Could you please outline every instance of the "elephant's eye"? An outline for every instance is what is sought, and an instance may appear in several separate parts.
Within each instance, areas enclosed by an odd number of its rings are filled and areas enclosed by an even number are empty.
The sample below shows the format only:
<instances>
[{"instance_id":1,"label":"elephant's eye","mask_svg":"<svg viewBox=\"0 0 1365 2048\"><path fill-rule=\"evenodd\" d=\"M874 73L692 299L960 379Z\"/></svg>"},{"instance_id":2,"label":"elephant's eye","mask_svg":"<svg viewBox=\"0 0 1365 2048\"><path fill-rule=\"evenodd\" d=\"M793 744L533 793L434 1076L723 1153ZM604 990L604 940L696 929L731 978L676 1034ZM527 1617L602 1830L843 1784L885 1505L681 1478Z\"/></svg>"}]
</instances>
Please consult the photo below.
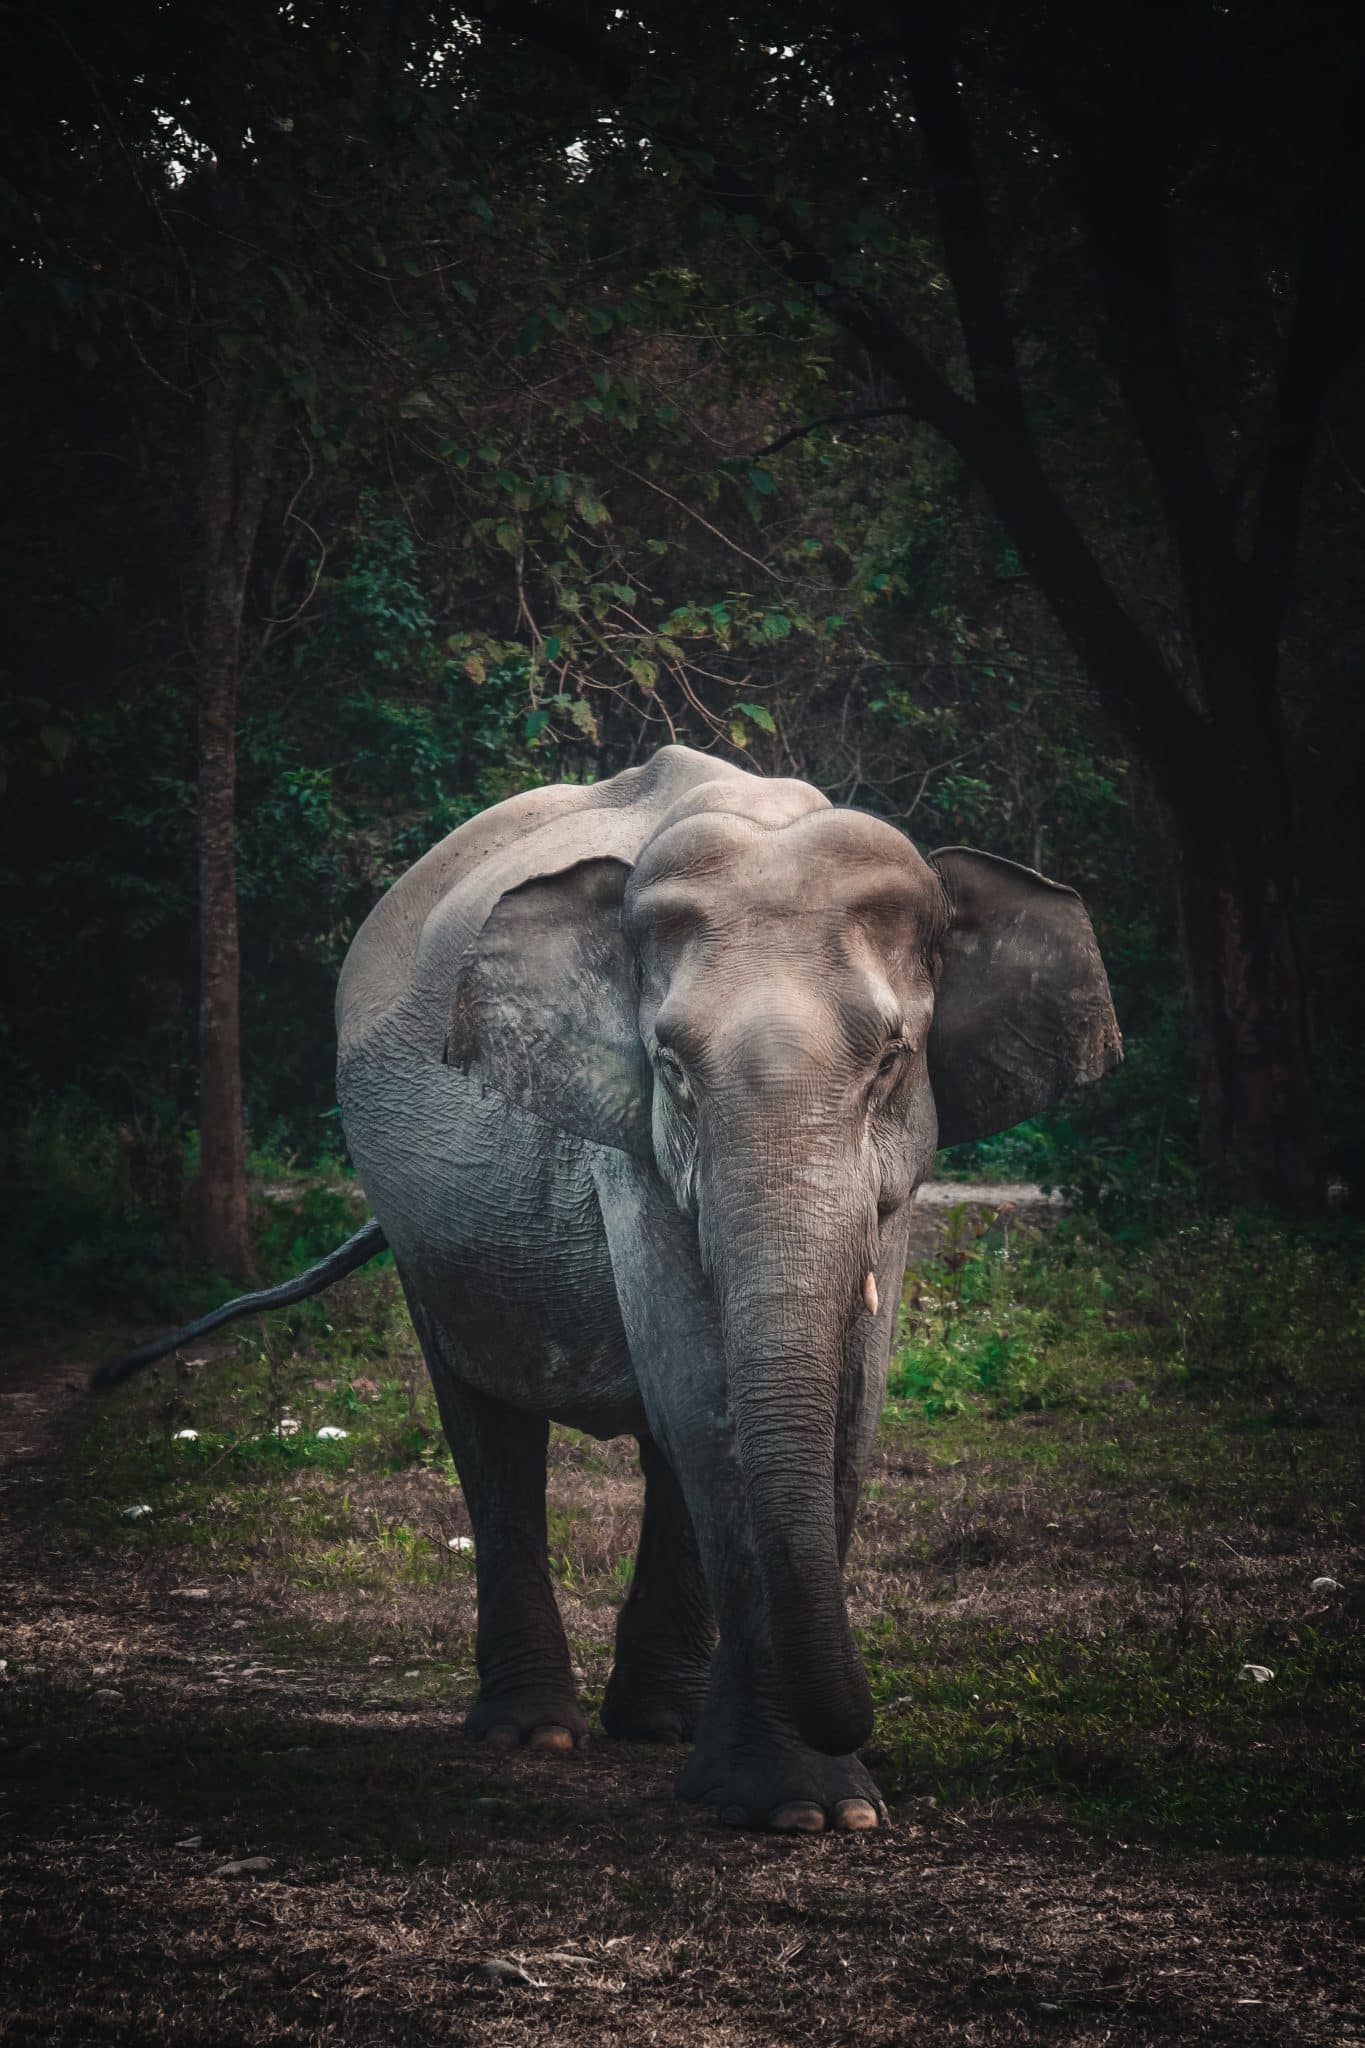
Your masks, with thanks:
<instances>
[{"instance_id":1,"label":"elephant's eye","mask_svg":"<svg viewBox=\"0 0 1365 2048\"><path fill-rule=\"evenodd\" d=\"M691 1095L685 1072L677 1056L664 1046L657 1049L656 1059L657 1069L671 1091L682 1100L688 1100Z\"/></svg>"},{"instance_id":2,"label":"elephant's eye","mask_svg":"<svg viewBox=\"0 0 1365 2048\"><path fill-rule=\"evenodd\" d=\"M900 1067L909 1049L907 1042L902 1038L898 1038L887 1045L879 1062L878 1075L882 1078L888 1077Z\"/></svg>"}]
</instances>

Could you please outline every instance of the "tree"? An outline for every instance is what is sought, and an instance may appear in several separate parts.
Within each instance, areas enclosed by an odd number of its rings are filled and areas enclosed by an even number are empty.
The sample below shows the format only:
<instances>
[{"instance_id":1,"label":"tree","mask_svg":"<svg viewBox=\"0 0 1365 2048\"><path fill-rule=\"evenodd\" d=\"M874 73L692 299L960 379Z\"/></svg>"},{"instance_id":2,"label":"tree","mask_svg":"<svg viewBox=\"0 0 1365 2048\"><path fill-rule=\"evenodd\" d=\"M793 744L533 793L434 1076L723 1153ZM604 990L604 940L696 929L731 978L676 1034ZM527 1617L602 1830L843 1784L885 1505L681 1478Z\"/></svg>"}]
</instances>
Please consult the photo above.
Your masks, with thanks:
<instances>
[{"instance_id":1,"label":"tree","mask_svg":"<svg viewBox=\"0 0 1365 2048\"><path fill-rule=\"evenodd\" d=\"M193 657L198 712L199 1250L211 1264L244 1280L255 1277L247 1210L240 1046L240 960L237 877L237 735L245 608L280 430L317 386L307 358L316 312L307 292L317 273L308 256L318 186L336 187L358 163L364 190L369 168L368 115L386 80L391 9L380 5L357 20L343 4L331 24L294 22L269 7L206 6L190 24L149 8L108 20L77 4L46 21L33 70L36 98L49 123L25 182L41 164L50 174L33 207L15 206L24 234L18 259L36 300L59 308L48 342L72 341L56 331L80 322L74 355L88 369L125 338L145 370L199 416L197 485L198 591ZM300 172L280 146L296 125L289 108L300 93L309 106L311 154Z\"/></svg>"},{"instance_id":2,"label":"tree","mask_svg":"<svg viewBox=\"0 0 1365 2048\"><path fill-rule=\"evenodd\" d=\"M699 189L748 239L758 272L813 295L911 417L939 433L982 489L1105 704L1168 806L1179 848L1181 898L1207 1157L1239 1190L1308 1211L1324 1197L1310 996L1282 703L1283 652L1309 467L1327 393L1360 342L1364 312L1360 26L1337 13L1302 17L1287 40L1278 14L1111 6L1080 25L1059 15L961 9L956 50L940 5L869 15L854 33L790 10L747 9L701 75L680 18L665 10L595 16L517 4L487 10L487 23L572 61L598 98L689 168ZM1088 259L1086 324L1105 353L1121 415L1104 421L1111 465L1121 435L1140 450L1176 617L1173 633L1146 616L1113 563L1114 495L1058 447L1056 386L1021 374L1021 357L1067 356L1067 336L1028 273L1041 248L1066 281L1060 312L1075 318L1079 295L1069 248L1079 230ZM951 334L910 261L905 216L931 226L958 324ZM1191 268L1201 235L1234 236L1251 281L1238 306L1220 251L1212 292ZM1226 354L1231 326L1247 360L1193 368L1190 331ZM889 246L865 225L868 206L903 219ZM1012 210L1015 233L1004 251L999 227ZM1031 203L1045 223L1017 226ZM994 209L982 166L996 172Z\"/></svg>"}]
</instances>

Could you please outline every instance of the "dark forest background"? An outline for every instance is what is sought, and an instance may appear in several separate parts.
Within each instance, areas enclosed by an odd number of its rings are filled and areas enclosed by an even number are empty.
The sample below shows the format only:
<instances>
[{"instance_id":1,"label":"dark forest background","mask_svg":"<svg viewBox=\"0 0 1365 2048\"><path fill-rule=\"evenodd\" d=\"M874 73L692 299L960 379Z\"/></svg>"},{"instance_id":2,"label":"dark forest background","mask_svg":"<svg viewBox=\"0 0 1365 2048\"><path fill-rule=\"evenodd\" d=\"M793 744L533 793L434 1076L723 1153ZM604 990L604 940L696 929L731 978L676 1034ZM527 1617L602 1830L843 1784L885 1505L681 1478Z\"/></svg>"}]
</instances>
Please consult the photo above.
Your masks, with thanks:
<instances>
[{"instance_id":1,"label":"dark forest background","mask_svg":"<svg viewBox=\"0 0 1365 2048\"><path fill-rule=\"evenodd\" d=\"M963 840L1079 887L1095 916L1128 1046L1119 1076L966 1162L1061 1182L1125 1215L1207 1196L1307 1212L1362 1181L1360 897L1365 429L1361 32L1338 6L960 7L933 11L563 6L100 7L61 0L41 20L4 13L3 258L4 859L0 906L8 1006L0 1050L11 1252L81 1288L196 1246L219 1273L253 1269L248 1179L336 1158L331 993L346 944L377 895L430 843L489 802L547 779L605 777L674 737L886 816L926 848Z\"/></svg>"}]
</instances>

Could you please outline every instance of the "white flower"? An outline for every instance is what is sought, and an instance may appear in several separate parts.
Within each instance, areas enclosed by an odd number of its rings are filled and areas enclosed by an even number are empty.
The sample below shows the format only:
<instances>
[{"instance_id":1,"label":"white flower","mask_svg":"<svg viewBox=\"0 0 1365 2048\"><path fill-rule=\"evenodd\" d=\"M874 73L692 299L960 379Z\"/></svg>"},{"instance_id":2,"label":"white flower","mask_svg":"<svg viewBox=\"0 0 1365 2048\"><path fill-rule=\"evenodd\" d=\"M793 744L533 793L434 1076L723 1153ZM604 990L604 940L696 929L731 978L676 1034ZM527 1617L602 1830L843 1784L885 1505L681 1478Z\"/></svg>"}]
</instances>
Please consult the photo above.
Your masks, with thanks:
<instances>
[{"instance_id":1,"label":"white flower","mask_svg":"<svg viewBox=\"0 0 1365 2048\"><path fill-rule=\"evenodd\" d=\"M325 1425L317 1430L316 1435L319 1440L332 1441L346 1439L349 1431L335 1425Z\"/></svg>"}]
</instances>

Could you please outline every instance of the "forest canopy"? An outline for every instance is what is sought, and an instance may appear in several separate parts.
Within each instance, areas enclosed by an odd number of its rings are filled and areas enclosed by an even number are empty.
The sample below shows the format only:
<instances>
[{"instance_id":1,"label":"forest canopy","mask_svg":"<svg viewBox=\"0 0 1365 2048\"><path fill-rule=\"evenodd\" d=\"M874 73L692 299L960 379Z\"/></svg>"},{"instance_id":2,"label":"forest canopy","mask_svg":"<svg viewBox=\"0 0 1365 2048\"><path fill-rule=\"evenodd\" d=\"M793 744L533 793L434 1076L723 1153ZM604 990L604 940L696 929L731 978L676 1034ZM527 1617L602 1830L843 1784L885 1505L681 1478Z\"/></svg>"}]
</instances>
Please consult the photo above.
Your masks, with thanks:
<instances>
[{"instance_id":1,"label":"forest canopy","mask_svg":"<svg viewBox=\"0 0 1365 2048\"><path fill-rule=\"evenodd\" d=\"M2 763L12 846L0 886L10 1012L0 1050L5 1122L62 1112L121 1127L132 1157L200 1159L202 1249L222 1268L245 1267L242 1135L307 1160L334 1149L331 994L347 941L382 889L437 837L497 798L547 780L602 778L674 738L768 773L803 776L932 845L971 842L1078 886L1095 915L1130 1053L1116 1081L1010 1141L1017 1163L1110 1193L1173 1185L1204 1160L1241 1196L1312 1209L1334 1172L1359 1183L1358 805L1365 418L1358 347L1365 308L1360 32L1339 8L1149 8L1005 9L739 9L699 37L695 10L404 6L102 8L61 0L7 52L3 156L7 639Z\"/></svg>"}]
</instances>

